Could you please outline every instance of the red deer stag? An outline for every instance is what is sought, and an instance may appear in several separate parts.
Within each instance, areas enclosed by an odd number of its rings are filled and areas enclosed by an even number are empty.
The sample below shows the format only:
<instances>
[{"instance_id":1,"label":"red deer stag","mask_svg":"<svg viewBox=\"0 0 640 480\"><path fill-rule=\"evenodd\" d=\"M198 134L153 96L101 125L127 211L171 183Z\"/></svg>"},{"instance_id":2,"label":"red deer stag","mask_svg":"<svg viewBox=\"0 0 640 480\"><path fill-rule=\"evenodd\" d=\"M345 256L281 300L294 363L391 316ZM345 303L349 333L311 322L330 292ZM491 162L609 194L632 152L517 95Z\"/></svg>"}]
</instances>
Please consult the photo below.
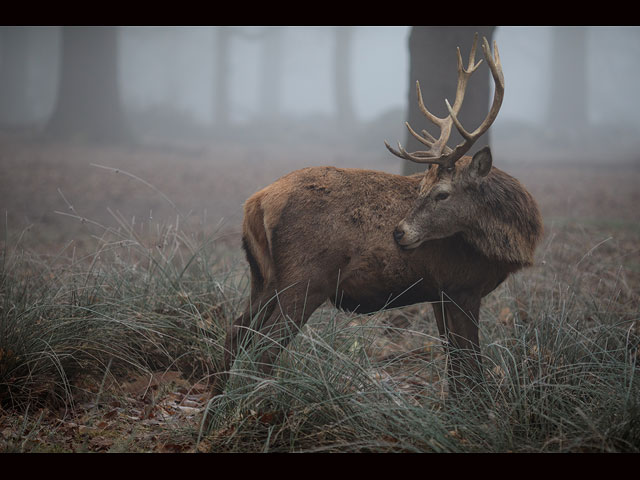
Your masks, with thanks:
<instances>
[{"instance_id":1,"label":"red deer stag","mask_svg":"<svg viewBox=\"0 0 640 480\"><path fill-rule=\"evenodd\" d=\"M224 367L214 391L221 393L240 344L252 337L269 341L259 361L263 372L270 372L276 357L312 314L327 299L343 310L365 313L423 302L432 302L439 333L444 340L450 361L450 389L453 394L474 382L456 380L481 376L478 322L481 299L497 287L511 273L532 264L535 247L542 234L542 220L535 200L515 178L492 166L492 154L487 146L471 157L463 156L496 119L504 93L504 80L496 43L493 54L485 37L482 48L495 83L494 99L487 117L475 131L468 133L457 119L469 78L482 62L475 63L476 37L465 70L458 47L458 83L454 106L446 102L450 115L441 119L427 111L417 82L418 104L424 115L441 129L437 140L424 130L420 136L407 122L406 127L428 150L409 153L398 144L399 152L384 143L396 157L430 165L426 173L403 176L368 170L313 166L292 172L251 196L244 205L243 245L251 272L251 294L245 313L235 320L226 337ZM451 150L446 144L454 124L464 141Z\"/></svg>"}]
</instances>

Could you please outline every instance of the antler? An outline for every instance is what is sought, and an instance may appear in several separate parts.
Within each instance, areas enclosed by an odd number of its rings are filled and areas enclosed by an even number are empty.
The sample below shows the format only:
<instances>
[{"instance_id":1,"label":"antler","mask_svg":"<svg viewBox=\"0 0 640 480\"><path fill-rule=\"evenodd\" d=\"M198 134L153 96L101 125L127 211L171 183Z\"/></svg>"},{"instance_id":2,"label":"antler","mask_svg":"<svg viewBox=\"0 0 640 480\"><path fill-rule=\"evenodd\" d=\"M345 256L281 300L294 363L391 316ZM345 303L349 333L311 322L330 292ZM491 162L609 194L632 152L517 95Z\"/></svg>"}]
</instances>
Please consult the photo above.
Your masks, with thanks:
<instances>
[{"instance_id":1,"label":"antler","mask_svg":"<svg viewBox=\"0 0 640 480\"><path fill-rule=\"evenodd\" d=\"M385 140L385 145L390 152L401 158L419 163L437 164L446 168L452 167L471 147L480 136L484 134L496 118L502 103L504 92L504 79L496 42L494 40L494 52L492 56L487 39L483 37L483 51L496 85L494 92L493 103L488 115L479 127L471 133L467 132L460 123L457 117L463 102L468 80L482 62L475 63L475 56L478 36L476 32L466 70L463 66L459 46L457 50L458 66L458 81L455 101L453 107L444 99L450 115L444 118L439 118L428 111L423 102L420 86L417 80L416 85L419 108L428 119L440 128L440 135L437 140L426 131L422 129L422 136L415 132L407 121L405 124L412 135L419 141L428 147L428 150L409 153L398 143L399 151L395 150ZM451 133L452 124L456 127L465 140L453 149L446 145Z\"/></svg>"}]
</instances>

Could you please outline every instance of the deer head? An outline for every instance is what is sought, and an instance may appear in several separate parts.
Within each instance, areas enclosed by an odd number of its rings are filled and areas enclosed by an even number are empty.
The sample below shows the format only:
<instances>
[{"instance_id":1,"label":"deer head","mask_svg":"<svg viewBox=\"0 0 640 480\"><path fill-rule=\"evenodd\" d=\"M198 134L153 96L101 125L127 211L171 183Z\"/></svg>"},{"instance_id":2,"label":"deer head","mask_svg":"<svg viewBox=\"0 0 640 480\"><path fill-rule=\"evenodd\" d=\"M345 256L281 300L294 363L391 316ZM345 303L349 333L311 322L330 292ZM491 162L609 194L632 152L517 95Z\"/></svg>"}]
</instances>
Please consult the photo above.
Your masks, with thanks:
<instances>
[{"instance_id":1,"label":"deer head","mask_svg":"<svg viewBox=\"0 0 640 480\"><path fill-rule=\"evenodd\" d=\"M482 48L496 85L492 105L486 118L477 129L470 133L462 126L457 117L462 105L469 78L477 69L482 62L475 63L477 33L470 54L467 68L463 67L460 49L457 49L458 65L458 81L455 101L453 106L445 99L449 115L444 118L439 118L428 111L423 102L419 82L416 82L418 104L421 111L429 120L440 128L440 135L437 140L424 129L421 136L406 123L409 132L418 140L430 149L409 153L398 142L398 150L393 149L385 140L386 148L396 156L414 162L438 166L428 169L420 185L418 197L411 210L397 226L394 232L395 241L404 249L416 248L425 241L447 237L459 232L467 231L480 214L477 193L492 168L492 159L489 147L484 147L471 158L464 156L480 136L486 132L497 116L504 96L504 79L497 46L494 41L494 54L491 53L488 41L484 37ZM452 149L446 145L454 125L463 137L463 142Z\"/></svg>"}]
</instances>

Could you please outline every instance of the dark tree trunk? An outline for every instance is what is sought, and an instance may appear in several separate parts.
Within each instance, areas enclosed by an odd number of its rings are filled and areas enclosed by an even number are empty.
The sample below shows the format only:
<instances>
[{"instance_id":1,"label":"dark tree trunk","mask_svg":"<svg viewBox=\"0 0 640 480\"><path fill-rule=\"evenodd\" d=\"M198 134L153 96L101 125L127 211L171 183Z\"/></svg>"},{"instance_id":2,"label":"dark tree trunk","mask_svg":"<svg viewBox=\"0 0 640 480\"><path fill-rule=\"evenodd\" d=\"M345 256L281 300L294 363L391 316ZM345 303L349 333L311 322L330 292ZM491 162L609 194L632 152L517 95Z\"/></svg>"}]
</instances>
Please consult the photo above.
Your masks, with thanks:
<instances>
[{"instance_id":1,"label":"dark tree trunk","mask_svg":"<svg viewBox=\"0 0 640 480\"><path fill-rule=\"evenodd\" d=\"M131 135L125 119L121 103L118 78L118 27L64 27L62 31L61 73L56 106L46 128L47 136L62 140L76 139L96 143L121 143L131 141Z\"/></svg>"},{"instance_id":2,"label":"dark tree trunk","mask_svg":"<svg viewBox=\"0 0 640 480\"><path fill-rule=\"evenodd\" d=\"M334 76L337 121L341 125L349 125L353 123L354 119L354 112L350 87L351 75L350 76L351 60L351 47L353 32L353 27L335 27Z\"/></svg>"},{"instance_id":3,"label":"dark tree trunk","mask_svg":"<svg viewBox=\"0 0 640 480\"><path fill-rule=\"evenodd\" d=\"M26 27L2 27L1 34L2 60L0 74L0 124L4 127L24 126L28 121L28 67L31 32Z\"/></svg>"},{"instance_id":4,"label":"dark tree trunk","mask_svg":"<svg viewBox=\"0 0 640 480\"><path fill-rule=\"evenodd\" d=\"M431 26L429 27L413 27L409 39L410 62L408 108L408 122L418 133L424 128L437 138L439 134L438 128L429 122L420 111L417 104L416 79L420 82L423 99L426 107L435 115L441 117L448 115L445 103L446 98L452 105L455 100L457 80L457 61L456 48L460 47L463 62L466 67L475 32L479 34L478 46L476 52L476 61L484 57L481 47L482 37L486 37L492 46L494 26L475 26L449 27ZM484 64L470 79L461 111L458 117L467 131L473 131L484 119L488 113L490 104L490 72ZM407 132L406 141L403 145L409 151L424 150L426 147L417 141ZM403 170L404 175L426 170L424 165L406 161ZM454 127L448 143L452 148L463 140ZM470 150L469 155L490 142L488 133Z\"/></svg>"}]
</instances>

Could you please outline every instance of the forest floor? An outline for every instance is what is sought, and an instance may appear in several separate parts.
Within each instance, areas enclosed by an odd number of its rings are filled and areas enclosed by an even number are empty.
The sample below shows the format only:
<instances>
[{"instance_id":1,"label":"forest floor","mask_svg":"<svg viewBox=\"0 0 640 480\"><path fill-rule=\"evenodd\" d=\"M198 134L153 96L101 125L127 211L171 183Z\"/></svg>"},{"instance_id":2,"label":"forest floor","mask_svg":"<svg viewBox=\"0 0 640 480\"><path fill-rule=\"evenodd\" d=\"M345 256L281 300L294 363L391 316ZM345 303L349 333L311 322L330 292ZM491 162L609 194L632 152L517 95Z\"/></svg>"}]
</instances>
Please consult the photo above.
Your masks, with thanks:
<instances>
[{"instance_id":1,"label":"forest floor","mask_svg":"<svg viewBox=\"0 0 640 480\"><path fill-rule=\"evenodd\" d=\"M180 149L96 147L25 142L5 138L0 149L0 209L6 216L0 228L0 238L5 251L23 250L50 260L74 250L74 255L93 251L98 234L86 224L119 227L124 218L143 236L153 236L167 225L176 224L178 213L189 224L179 226L197 232L201 240L215 234L227 264L243 265L239 236L243 201L253 192L293 169L314 165L368 168L400 173L400 164L383 154L373 156L357 151L331 151L325 148L236 146L223 145L191 150ZM0 452L211 452L211 436L200 437L202 414L209 399L209 386L198 377L190 378L178 369L167 368L158 372L133 372L117 381L109 376L86 379L72 405L53 404L18 410L7 407L0 410ZM520 180L537 199L544 217L546 235L531 273L522 274L536 276L541 269L555 269L549 278L562 275L563 265L593 264L591 293L596 296L600 283L616 276L616 289L629 305L629 315L636 316L640 284L640 164L610 165L555 165L548 162L538 165L529 161L524 164L511 163L502 168ZM414 343L416 337L382 333L373 354L381 359L400 355ZM428 312L426 306L415 306L402 315L395 313L380 317L382 323L396 329L412 325ZM507 322L514 313L497 298L489 300L484 307L497 320ZM269 424L271 417L255 411L252 422ZM416 381L415 377L403 385L409 390ZM420 379L421 386L433 379ZM435 333L433 324L427 332Z\"/></svg>"}]
</instances>

